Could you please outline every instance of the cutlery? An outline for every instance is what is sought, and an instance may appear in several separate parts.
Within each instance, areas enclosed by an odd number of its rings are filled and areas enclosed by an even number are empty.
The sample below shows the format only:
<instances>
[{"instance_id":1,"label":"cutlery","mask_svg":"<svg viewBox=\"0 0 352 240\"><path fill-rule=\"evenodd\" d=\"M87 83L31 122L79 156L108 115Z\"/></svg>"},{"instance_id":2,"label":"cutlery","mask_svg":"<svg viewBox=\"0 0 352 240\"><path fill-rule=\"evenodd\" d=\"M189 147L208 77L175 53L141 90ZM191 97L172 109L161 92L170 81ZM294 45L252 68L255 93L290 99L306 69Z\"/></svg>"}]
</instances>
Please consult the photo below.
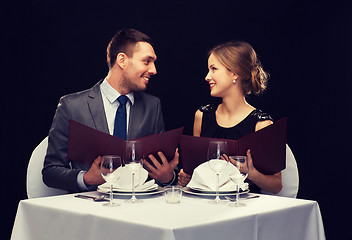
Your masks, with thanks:
<instances>
[{"instance_id":1,"label":"cutlery","mask_svg":"<svg viewBox=\"0 0 352 240\"><path fill-rule=\"evenodd\" d=\"M245 197L243 198L242 196L241 199L249 199L258 198L261 196L257 195L253 195L255 196L251 196ZM225 200L226 199L230 201L235 202L236 200L237 199L233 199L227 196L225 196Z\"/></svg>"},{"instance_id":2,"label":"cutlery","mask_svg":"<svg viewBox=\"0 0 352 240\"><path fill-rule=\"evenodd\" d=\"M76 195L75 196L75 197L85 199L91 199L96 202L101 201L110 201L104 198L107 196L103 195L97 196L91 196L78 194Z\"/></svg>"}]
</instances>

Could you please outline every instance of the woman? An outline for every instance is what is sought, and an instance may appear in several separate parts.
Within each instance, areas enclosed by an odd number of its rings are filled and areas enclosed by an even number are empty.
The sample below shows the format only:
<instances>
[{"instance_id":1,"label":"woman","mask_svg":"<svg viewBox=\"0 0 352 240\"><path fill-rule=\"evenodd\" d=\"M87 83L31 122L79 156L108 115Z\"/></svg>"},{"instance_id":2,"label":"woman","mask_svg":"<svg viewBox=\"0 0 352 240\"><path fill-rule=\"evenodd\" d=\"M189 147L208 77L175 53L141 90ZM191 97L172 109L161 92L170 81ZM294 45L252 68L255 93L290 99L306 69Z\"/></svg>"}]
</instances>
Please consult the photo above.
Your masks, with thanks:
<instances>
[{"instance_id":1,"label":"woman","mask_svg":"<svg viewBox=\"0 0 352 240\"><path fill-rule=\"evenodd\" d=\"M217 46L210 51L208 61L208 67L209 71L205 79L209 83L211 96L222 98L222 103L218 105L209 105L201 107L195 114L193 135L205 137L233 139L236 140L255 131L257 131L273 123L270 116L257 109L246 102L246 95L253 94L259 94L265 90L268 78L268 74L263 70L254 50L251 45L245 42L236 41L223 44ZM282 187L281 172L273 175L264 175L255 169L251 156L250 149L247 153L249 168L249 172L248 179L251 185L250 188L252 192L259 192L261 189L275 194L279 192ZM186 173L181 169L179 176L178 183L183 186L187 185L190 180L190 175Z\"/></svg>"}]
</instances>

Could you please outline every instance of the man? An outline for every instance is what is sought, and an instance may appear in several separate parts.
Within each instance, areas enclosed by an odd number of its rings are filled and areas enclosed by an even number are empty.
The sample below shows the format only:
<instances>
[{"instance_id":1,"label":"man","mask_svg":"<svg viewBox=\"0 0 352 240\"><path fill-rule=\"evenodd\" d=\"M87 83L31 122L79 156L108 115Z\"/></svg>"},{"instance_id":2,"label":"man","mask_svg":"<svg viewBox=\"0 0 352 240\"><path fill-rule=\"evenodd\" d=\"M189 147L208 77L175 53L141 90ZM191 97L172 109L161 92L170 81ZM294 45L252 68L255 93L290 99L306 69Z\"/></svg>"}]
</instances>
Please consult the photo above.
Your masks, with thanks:
<instances>
[{"instance_id":1,"label":"man","mask_svg":"<svg viewBox=\"0 0 352 240\"><path fill-rule=\"evenodd\" d=\"M110 42L107 49L107 61L109 68L108 76L90 89L62 97L58 105L49 134L49 142L42 172L44 182L47 186L66 190L70 192L75 192L95 189L99 185L105 182L101 176L100 171L101 157L96 158L90 167L85 166L67 159L67 148L69 120L71 119L104 132L119 136L128 140L162 132L164 131L164 124L159 99L143 92L146 88L152 75L157 73L155 65L156 57L150 38L146 35L134 29L128 29L117 32ZM143 162L149 170L149 176L157 180L160 184L165 185L172 183L175 179L174 169L178 163L178 151L169 163L162 152L157 153L163 163L159 163L153 155L148 155L155 166L150 165L147 161ZM124 118L117 117L117 109L124 109ZM125 102L121 102L121 98L125 98ZM121 119L125 121L122 125Z\"/></svg>"}]
</instances>

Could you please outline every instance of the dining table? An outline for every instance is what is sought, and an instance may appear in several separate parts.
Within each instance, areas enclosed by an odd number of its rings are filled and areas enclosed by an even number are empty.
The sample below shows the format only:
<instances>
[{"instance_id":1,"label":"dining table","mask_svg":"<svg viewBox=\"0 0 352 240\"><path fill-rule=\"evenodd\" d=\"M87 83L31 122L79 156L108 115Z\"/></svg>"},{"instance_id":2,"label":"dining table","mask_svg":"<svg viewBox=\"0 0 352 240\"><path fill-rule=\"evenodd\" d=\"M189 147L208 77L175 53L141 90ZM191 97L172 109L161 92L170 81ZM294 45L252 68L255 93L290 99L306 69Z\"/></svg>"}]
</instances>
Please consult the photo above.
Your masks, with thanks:
<instances>
[{"instance_id":1,"label":"dining table","mask_svg":"<svg viewBox=\"0 0 352 240\"><path fill-rule=\"evenodd\" d=\"M316 201L261 194L248 193L241 195L241 201L247 206L241 207L230 206L228 200L220 204L212 204L208 202L214 197L210 195L195 194L185 191L182 196L180 203L174 204L166 203L162 190L155 194L136 196L143 201L135 204L124 202L130 196L116 194L113 201L121 205L116 207L109 207L103 206L104 202L76 197L76 194L70 194L39 198L26 199L19 202L11 237L12 240L49 240L53 239L77 240L82 239L86 240L105 239L144 239L157 240L200 239L204 240L208 239L273 240L321 240L325 239L324 228L319 205ZM102 193L95 191L80 194L94 197L102 195Z\"/></svg>"}]
</instances>

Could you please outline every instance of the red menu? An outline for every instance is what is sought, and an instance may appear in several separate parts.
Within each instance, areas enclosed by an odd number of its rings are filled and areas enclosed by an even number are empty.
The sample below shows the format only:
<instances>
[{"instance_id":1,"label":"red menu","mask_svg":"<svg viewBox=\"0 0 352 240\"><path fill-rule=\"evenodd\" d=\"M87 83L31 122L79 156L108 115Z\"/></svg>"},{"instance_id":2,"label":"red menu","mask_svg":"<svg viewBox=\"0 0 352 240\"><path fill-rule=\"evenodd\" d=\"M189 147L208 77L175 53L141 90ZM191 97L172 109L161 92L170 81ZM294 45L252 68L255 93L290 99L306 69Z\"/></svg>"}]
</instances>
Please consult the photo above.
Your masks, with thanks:
<instances>
[{"instance_id":1,"label":"red menu","mask_svg":"<svg viewBox=\"0 0 352 240\"><path fill-rule=\"evenodd\" d=\"M70 160L79 162L86 165L90 165L98 156L109 155L120 155L123 160L127 141L120 138L95 129L87 126L75 121L69 120L69 127L68 150L68 157ZM143 145L143 155L153 154L157 159L157 152L161 151L169 161L173 158L177 147L178 147L183 128L179 128L173 130L136 139Z\"/></svg>"},{"instance_id":2,"label":"red menu","mask_svg":"<svg viewBox=\"0 0 352 240\"><path fill-rule=\"evenodd\" d=\"M229 151L230 156L239 155L246 156L247 149L251 149L251 154L254 166L257 170L264 174L274 174L286 168L286 149L287 127L287 118L283 118L275 123L241 138L237 140L221 139L228 142ZM184 171L189 174L192 175L195 168L199 165L207 161L207 155L208 147L210 142L219 139L199 137L188 136L182 135L180 142L180 158Z\"/></svg>"}]
</instances>

